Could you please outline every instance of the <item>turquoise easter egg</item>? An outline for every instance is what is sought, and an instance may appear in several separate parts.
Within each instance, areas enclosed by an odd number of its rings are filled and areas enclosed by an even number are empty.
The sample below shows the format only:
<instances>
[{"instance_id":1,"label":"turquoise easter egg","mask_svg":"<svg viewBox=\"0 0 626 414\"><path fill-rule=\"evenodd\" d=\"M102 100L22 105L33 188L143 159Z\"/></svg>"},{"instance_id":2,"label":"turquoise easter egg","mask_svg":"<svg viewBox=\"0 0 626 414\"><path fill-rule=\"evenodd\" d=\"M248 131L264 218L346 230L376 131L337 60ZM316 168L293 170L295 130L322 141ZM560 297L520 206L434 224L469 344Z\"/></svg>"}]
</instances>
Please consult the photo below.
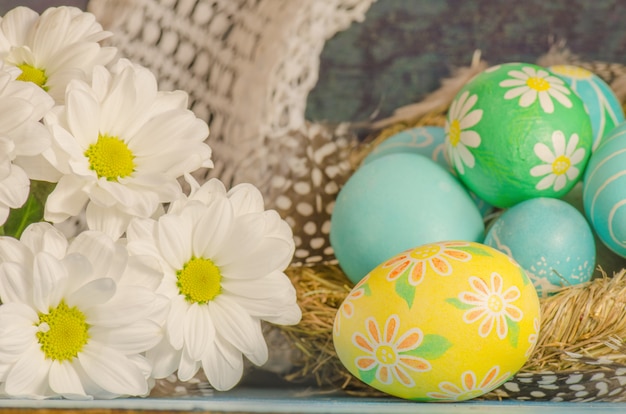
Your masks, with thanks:
<instances>
[{"instance_id":1,"label":"turquoise easter egg","mask_svg":"<svg viewBox=\"0 0 626 414\"><path fill-rule=\"evenodd\" d=\"M563 286L570 286L589 281L594 273L596 250L593 231L582 213L569 203L555 198L535 198L520 203L507 210L499 217L488 230L484 243L505 253L519 263L533 282L539 295L545 295Z\"/></svg>"},{"instance_id":2,"label":"turquoise easter egg","mask_svg":"<svg viewBox=\"0 0 626 414\"><path fill-rule=\"evenodd\" d=\"M414 153L393 153L369 162L356 170L339 192L331 216L330 241L340 266L350 279L356 283L381 262L407 249L424 244L447 240L481 241L484 236L484 226L482 216L466 190L448 171L428 158Z\"/></svg>"},{"instance_id":3,"label":"turquoise easter egg","mask_svg":"<svg viewBox=\"0 0 626 414\"><path fill-rule=\"evenodd\" d=\"M608 134L611 130L624 121L624 111L617 97L609 85L598 76L587 70L576 66L566 65L556 65L548 68L554 73L564 79L583 101L588 109L593 133L593 140L592 151L595 151L602 141L602 138Z\"/></svg>"},{"instance_id":4,"label":"turquoise easter egg","mask_svg":"<svg viewBox=\"0 0 626 414\"><path fill-rule=\"evenodd\" d=\"M598 236L607 247L620 256L626 257L626 123L622 123L614 129L603 139L603 143L592 155L586 170L583 183L583 203L586 215Z\"/></svg>"},{"instance_id":5,"label":"turquoise easter egg","mask_svg":"<svg viewBox=\"0 0 626 414\"><path fill-rule=\"evenodd\" d=\"M542 67L525 63L509 63L489 68L476 76L461 89L452 102L448 112L445 129L447 152L460 178L466 186L480 198L497 207L508 207L525 200L537 197L560 197L566 194L581 177L591 152L593 138L590 118L580 97L561 79Z\"/></svg>"},{"instance_id":6,"label":"turquoise easter egg","mask_svg":"<svg viewBox=\"0 0 626 414\"><path fill-rule=\"evenodd\" d=\"M363 161L364 164L368 163L385 155L400 152L410 152L419 154L428 157L447 169L449 164L445 155L445 132L442 127L430 126L424 126L405 129L389 137L375 147L367 156Z\"/></svg>"},{"instance_id":7,"label":"turquoise easter egg","mask_svg":"<svg viewBox=\"0 0 626 414\"><path fill-rule=\"evenodd\" d=\"M366 157L363 161L364 165L383 156L396 153L416 153L427 157L456 175L456 172L449 162L445 149L445 132L444 128L435 126L426 126L422 127L416 127L403 130L389 137L375 147ZM493 207L471 192L470 195L476 204L483 216L485 216L493 210Z\"/></svg>"}]
</instances>

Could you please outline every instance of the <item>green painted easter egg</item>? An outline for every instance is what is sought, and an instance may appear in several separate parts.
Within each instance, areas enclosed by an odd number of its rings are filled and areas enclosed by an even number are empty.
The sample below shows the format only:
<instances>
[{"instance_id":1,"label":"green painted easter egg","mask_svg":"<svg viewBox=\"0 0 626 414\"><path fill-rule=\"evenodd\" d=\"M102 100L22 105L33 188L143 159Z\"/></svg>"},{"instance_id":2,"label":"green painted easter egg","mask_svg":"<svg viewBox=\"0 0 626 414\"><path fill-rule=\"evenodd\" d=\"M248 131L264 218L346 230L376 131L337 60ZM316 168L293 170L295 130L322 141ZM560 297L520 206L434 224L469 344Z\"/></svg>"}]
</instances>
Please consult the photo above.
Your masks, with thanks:
<instances>
[{"instance_id":1,"label":"green painted easter egg","mask_svg":"<svg viewBox=\"0 0 626 414\"><path fill-rule=\"evenodd\" d=\"M445 127L447 151L459 177L467 187L485 201L495 206L505 208L528 199L538 197L560 197L566 194L581 177L591 152L593 137L590 118L582 100L564 81L544 68L529 63L509 63L489 68L475 77L462 88L454 99L449 109Z\"/></svg>"}]
</instances>

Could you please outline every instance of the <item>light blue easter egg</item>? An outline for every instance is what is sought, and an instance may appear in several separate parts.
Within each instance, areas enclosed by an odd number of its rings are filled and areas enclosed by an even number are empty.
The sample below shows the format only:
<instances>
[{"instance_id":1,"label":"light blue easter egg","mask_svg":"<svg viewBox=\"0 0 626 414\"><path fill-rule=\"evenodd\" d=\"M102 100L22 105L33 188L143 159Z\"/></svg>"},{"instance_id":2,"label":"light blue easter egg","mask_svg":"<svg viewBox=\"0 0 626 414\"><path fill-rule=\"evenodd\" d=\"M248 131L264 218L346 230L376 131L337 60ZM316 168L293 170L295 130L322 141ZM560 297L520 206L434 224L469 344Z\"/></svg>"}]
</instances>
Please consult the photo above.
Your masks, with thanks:
<instances>
[{"instance_id":1,"label":"light blue easter egg","mask_svg":"<svg viewBox=\"0 0 626 414\"><path fill-rule=\"evenodd\" d=\"M622 257L626 257L626 123L623 122L614 129L603 139L603 143L592 155L584 175L583 188L583 201L585 213L597 235L607 247Z\"/></svg>"},{"instance_id":2,"label":"light blue easter egg","mask_svg":"<svg viewBox=\"0 0 626 414\"><path fill-rule=\"evenodd\" d=\"M445 131L443 127L430 126L416 127L403 130L389 137L375 147L362 162L366 164L381 157L389 154L402 153L416 153L427 157L434 161L449 171L456 176L456 172L449 162L445 149ZM493 210L492 206L470 191L470 195L476 204L483 216L485 216Z\"/></svg>"},{"instance_id":3,"label":"light blue easter egg","mask_svg":"<svg viewBox=\"0 0 626 414\"><path fill-rule=\"evenodd\" d=\"M554 73L564 79L569 85L578 95L587 107L590 117L593 134L593 138L592 151L595 151L602 141L602 140L611 130L624 121L624 111L617 97L609 85L598 76L587 70L576 66L566 65L556 65L548 68Z\"/></svg>"},{"instance_id":4,"label":"light blue easter egg","mask_svg":"<svg viewBox=\"0 0 626 414\"><path fill-rule=\"evenodd\" d=\"M506 253L523 267L533 282L540 297L563 286L569 286L589 281L594 271L596 251L593 232L583 214L567 202L552 198L535 198L520 203L506 210L493 224L488 231L484 243Z\"/></svg>"},{"instance_id":5,"label":"light blue easter egg","mask_svg":"<svg viewBox=\"0 0 626 414\"><path fill-rule=\"evenodd\" d=\"M393 153L369 162L358 169L348 180L339 192L331 217L330 241L340 266L350 279L356 284L371 270L387 259L407 249L429 243L450 240L481 241L484 235L484 223L481 215L465 188L446 169L424 156L413 153Z\"/></svg>"},{"instance_id":6,"label":"light blue easter egg","mask_svg":"<svg viewBox=\"0 0 626 414\"><path fill-rule=\"evenodd\" d=\"M408 152L420 154L429 158L446 168L450 168L448 161L445 155L445 131L442 127L430 126L416 127L403 130L389 137L375 147L363 161L364 164L368 163L385 155L400 152Z\"/></svg>"}]
</instances>

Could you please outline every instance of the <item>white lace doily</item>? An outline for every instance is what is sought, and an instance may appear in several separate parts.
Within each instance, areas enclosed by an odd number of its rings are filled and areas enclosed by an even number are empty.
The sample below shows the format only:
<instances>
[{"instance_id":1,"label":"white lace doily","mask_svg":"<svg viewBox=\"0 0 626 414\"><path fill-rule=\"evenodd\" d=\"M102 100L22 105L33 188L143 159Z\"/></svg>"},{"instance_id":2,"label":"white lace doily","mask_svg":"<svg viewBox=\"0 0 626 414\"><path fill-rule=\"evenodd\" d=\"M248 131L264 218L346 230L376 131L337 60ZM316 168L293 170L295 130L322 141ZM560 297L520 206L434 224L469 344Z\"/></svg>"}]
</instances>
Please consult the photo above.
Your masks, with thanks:
<instances>
[{"instance_id":1,"label":"white lace doily","mask_svg":"<svg viewBox=\"0 0 626 414\"><path fill-rule=\"evenodd\" d=\"M106 28L114 33L111 43L120 50L120 54L151 69L159 81L161 89L179 89L190 93L190 107L199 117L208 121L211 128L209 143L213 149L216 166L210 174L231 185L240 182L254 182L256 175L241 165L244 160L260 156L256 152L266 141L303 127L306 99L318 78L319 58L326 40L356 21L362 21L373 0L91 0L87 7Z\"/></svg>"}]
</instances>

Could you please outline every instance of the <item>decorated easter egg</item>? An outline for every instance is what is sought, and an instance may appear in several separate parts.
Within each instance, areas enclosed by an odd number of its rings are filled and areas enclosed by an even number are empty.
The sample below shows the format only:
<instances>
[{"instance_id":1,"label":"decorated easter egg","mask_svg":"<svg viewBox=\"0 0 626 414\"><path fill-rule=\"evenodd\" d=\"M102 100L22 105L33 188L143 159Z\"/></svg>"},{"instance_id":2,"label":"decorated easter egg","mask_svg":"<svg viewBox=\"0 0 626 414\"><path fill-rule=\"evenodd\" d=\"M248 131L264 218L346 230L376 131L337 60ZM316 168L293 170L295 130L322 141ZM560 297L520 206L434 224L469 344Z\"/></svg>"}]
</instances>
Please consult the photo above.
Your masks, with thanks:
<instances>
[{"instance_id":1,"label":"decorated easter egg","mask_svg":"<svg viewBox=\"0 0 626 414\"><path fill-rule=\"evenodd\" d=\"M448 170L456 176L456 172L449 162L445 149L445 132L444 128L435 126L425 126L406 129L395 134L386 139L375 147L367 156L363 161L363 165L388 154L407 152L420 154L429 158ZM470 191L470 195L476 204L482 215L485 216L493 210L493 207Z\"/></svg>"},{"instance_id":2,"label":"decorated easter egg","mask_svg":"<svg viewBox=\"0 0 626 414\"><path fill-rule=\"evenodd\" d=\"M613 128L624 121L624 112L618 99L608 84L598 76L587 70L576 66L566 65L556 65L548 68L554 73L563 78L582 100L585 104L589 112L593 135L593 139L592 152L600 145L602 138L608 134Z\"/></svg>"},{"instance_id":3,"label":"decorated easter egg","mask_svg":"<svg viewBox=\"0 0 626 414\"><path fill-rule=\"evenodd\" d=\"M362 166L348 180L339 192L331 217L330 240L340 267L355 284L381 262L387 258L411 247L431 242L453 239L477 241L484 237L484 226L481 214L463 186L445 169L426 157L412 153L398 153L387 155Z\"/></svg>"},{"instance_id":4,"label":"decorated easter egg","mask_svg":"<svg viewBox=\"0 0 626 414\"><path fill-rule=\"evenodd\" d=\"M622 257L626 257L626 123L622 123L604 138L604 142L593 154L586 169L583 184L583 202L586 215L600 240L611 250Z\"/></svg>"},{"instance_id":5,"label":"decorated easter egg","mask_svg":"<svg viewBox=\"0 0 626 414\"><path fill-rule=\"evenodd\" d=\"M448 168L449 164L446 158L444 149L445 133L443 127L431 126L409 128L392 135L376 146L367 156L363 161L364 164L388 154L402 152L413 152L428 157L445 168Z\"/></svg>"},{"instance_id":6,"label":"decorated easter egg","mask_svg":"<svg viewBox=\"0 0 626 414\"><path fill-rule=\"evenodd\" d=\"M338 309L333 328L333 341L338 357L347 370L363 382L390 395L418 401L460 401L477 397L498 387L518 371L528 359L537 341L540 321L540 308L537 293L522 268L504 253L483 244L471 242L448 241L423 245L403 252L388 259L374 269L355 286Z\"/></svg>"},{"instance_id":7,"label":"decorated easter egg","mask_svg":"<svg viewBox=\"0 0 626 414\"><path fill-rule=\"evenodd\" d=\"M488 203L498 207L509 207L524 200L537 197L560 197L569 191L581 176L590 155L593 140L590 118L581 99L563 80L538 66L524 63L510 63L489 68L476 76L461 89L453 101L448 112L446 124L446 143L448 154L460 178L468 188Z\"/></svg>"},{"instance_id":8,"label":"decorated easter egg","mask_svg":"<svg viewBox=\"0 0 626 414\"><path fill-rule=\"evenodd\" d=\"M552 198L537 198L518 203L499 216L488 230L484 243L505 253L517 261L526 271L541 297L564 286L570 286L589 281L594 273L596 250L593 232L583 214L573 206L565 201Z\"/></svg>"}]
</instances>

